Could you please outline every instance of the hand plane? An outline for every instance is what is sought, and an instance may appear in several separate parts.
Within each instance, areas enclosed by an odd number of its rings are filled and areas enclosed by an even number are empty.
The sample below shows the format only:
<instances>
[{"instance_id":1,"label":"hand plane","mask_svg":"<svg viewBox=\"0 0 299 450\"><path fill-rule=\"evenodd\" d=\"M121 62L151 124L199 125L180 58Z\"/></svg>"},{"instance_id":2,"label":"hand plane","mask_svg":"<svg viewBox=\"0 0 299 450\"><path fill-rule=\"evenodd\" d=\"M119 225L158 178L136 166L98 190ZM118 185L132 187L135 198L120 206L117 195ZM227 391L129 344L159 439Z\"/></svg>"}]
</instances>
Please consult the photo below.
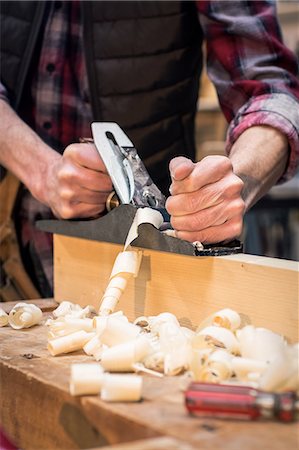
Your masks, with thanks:
<instances>
[{"instance_id":1,"label":"hand plane","mask_svg":"<svg viewBox=\"0 0 299 450\"><path fill-rule=\"evenodd\" d=\"M165 208L166 198L154 183L140 158L134 145L118 124L111 122L92 122L91 127L94 144L105 165L113 184L114 190L108 197L106 204L107 214L97 219L83 220L48 220L39 222L38 227L44 231L95 240L123 244L136 212L136 208L147 207L158 209L162 214L164 223L159 231L150 224L140 224L139 229L139 235L132 244L137 246L157 250L197 256L210 255L224 255L242 252L242 246L239 241L233 241L225 245L216 244L199 247L195 244L166 235L162 231L170 227L170 218Z\"/></svg>"}]
</instances>

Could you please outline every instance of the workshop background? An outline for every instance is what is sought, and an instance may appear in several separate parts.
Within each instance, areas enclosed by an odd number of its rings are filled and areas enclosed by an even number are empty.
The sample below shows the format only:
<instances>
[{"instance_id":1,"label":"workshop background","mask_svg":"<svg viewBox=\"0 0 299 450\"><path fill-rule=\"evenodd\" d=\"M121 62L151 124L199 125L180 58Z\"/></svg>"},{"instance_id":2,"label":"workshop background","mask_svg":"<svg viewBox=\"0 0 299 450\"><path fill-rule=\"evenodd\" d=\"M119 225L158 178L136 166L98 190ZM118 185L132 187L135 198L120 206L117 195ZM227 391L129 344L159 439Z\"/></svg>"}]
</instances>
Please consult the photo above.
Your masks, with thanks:
<instances>
[{"instance_id":1,"label":"workshop background","mask_svg":"<svg viewBox=\"0 0 299 450\"><path fill-rule=\"evenodd\" d=\"M267 196L260 200L246 215L243 237L244 247L246 253L296 260L299 260L299 172L295 177L287 183L272 188ZM225 154L225 140L227 124L219 108L215 89L206 75L202 78L196 123L197 156L198 160L210 154ZM278 14L285 44L296 54L299 62L299 0L289 1L277 0Z\"/></svg>"}]
</instances>

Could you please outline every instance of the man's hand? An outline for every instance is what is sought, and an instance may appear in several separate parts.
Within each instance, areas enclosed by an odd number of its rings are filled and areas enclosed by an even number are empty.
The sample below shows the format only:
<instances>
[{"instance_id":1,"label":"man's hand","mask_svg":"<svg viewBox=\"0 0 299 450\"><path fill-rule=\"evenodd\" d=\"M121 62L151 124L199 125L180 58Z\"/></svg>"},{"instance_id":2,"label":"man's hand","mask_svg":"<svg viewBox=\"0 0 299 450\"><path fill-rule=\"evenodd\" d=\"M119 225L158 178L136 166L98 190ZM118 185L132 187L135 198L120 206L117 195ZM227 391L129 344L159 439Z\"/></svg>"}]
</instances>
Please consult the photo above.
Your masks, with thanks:
<instances>
[{"instance_id":1,"label":"man's hand","mask_svg":"<svg viewBox=\"0 0 299 450\"><path fill-rule=\"evenodd\" d=\"M207 157L196 163L184 157L176 157L170 163L170 173L172 178L171 195L167 200L166 205L167 210L171 216L171 223L176 232L177 237L191 242L198 241L205 243L214 243L232 239L238 237L241 233L243 225L243 216L245 209L245 205L241 195L243 184L242 180L233 173L232 163L228 157L214 155Z\"/></svg>"},{"instance_id":2,"label":"man's hand","mask_svg":"<svg viewBox=\"0 0 299 450\"><path fill-rule=\"evenodd\" d=\"M108 195L112 189L112 183L104 164L99 155L95 147L92 143L82 143L78 144L72 144L67 147L62 156L56 153L51 164L47 167L44 188L41 193L43 200L52 210L56 216L63 219L96 217L105 210L105 203Z\"/></svg>"},{"instance_id":3,"label":"man's hand","mask_svg":"<svg viewBox=\"0 0 299 450\"><path fill-rule=\"evenodd\" d=\"M65 150L63 155L59 154L39 138L37 134L22 121L5 101L0 99L0 163L14 174L28 189L37 200L50 207L56 216L65 219L94 217L104 212L106 199L112 188L111 180L101 159L94 145L89 143L69 145Z\"/></svg>"}]
</instances>

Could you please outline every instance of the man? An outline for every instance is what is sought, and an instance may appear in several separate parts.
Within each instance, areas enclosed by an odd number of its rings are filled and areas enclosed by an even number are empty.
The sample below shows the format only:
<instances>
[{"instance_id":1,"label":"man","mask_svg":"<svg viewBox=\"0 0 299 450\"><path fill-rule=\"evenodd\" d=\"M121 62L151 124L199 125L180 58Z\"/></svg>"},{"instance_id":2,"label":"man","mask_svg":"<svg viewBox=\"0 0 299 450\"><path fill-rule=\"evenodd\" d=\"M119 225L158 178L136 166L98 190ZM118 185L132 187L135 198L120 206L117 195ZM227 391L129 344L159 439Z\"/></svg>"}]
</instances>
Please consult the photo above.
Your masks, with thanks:
<instances>
[{"instance_id":1,"label":"man","mask_svg":"<svg viewBox=\"0 0 299 450\"><path fill-rule=\"evenodd\" d=\"M25 260L33 260L32 274L43 296L49 293L44 274L51 286L51 268L48 237L34 230L34 221L45 216L50 212L63 219L95 217L105 212L105 201L112 188L111 181L93 145L77 143L80 136L90 137L89 125L92 120L117 122L127 133L136 146L153 179L164 192L171 191L166 205L178 237L191 241L218 242L240 236L245 211L275 183L289 178L295 171L299 152L298 136L299 128L298 107L299 91L296 59L282 44L272 1L125 2L57 2L2 2L2 80L3 86L0 104L0 163L18 177L26 187L22 195L17 221ZM194 119L202 59L201 50L203 35L206 40L210 76L216 87L223 112L230 123L227 146L228 157L212 156L194 164ZM41 260L43 270L37 270Z\"/></svg>"}]
</instances>

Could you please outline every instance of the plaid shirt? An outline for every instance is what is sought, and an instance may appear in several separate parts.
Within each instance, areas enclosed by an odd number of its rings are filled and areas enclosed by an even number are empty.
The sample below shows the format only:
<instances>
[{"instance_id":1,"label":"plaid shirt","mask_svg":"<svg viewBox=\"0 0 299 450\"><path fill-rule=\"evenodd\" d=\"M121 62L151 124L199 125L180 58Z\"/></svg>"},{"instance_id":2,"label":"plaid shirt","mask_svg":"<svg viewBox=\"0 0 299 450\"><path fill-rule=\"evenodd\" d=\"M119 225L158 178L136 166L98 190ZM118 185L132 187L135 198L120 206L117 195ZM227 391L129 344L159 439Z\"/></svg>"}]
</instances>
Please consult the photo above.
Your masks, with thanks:
<instances>
[{"instance_id":1,"label":"plaid shirt","mask_svg":"<svg viewBox=\"0 0 299 450\"><path fill-rule=\"evenodd\" d=\"M298 69L294 55L282 44L280 32L274 13L275 6L273 1L201 1L196 2L199 18L207 43L207 65L209 75L217 90L221 107L230 124L227 139L227 149L228 153L236 140L246 128L256 125L269 125L279 130L288 137L290 149L289 164L283 179L288 179L294 174L299 158L299 84L296 76ZM41 56L38 69L32 84L32 94L34 106L35 131L57 150L61 151L69 144L77 141L79 136L89 136L92 117L82 43L82 31L79 1L71 2L52 2L43 40ZM35 276L42 295L51 295L52 275L51 237L36 230L34 223L37 218L46 218L52 215L49 210L32 198L29 192L25 189L20 212L23 247L27 248L35 267ZM2 87L1 95L5 98L5 91ZM48 282L44 280L44 273Z\"/></svg>"},{"instance_id":2,"label":"plaid shirt","mask_svg":"<svg viewBox=\"0 0 299 450\"><path fill-rule=\"evenodd\" d=\"M74 1L72 2L52 2L52 8L46 25L42 49L39 65L32 83L32 95L35 108L35 130L42 137L54 148L62 152L65 147L71 143L78 142L79 136L91 137L90 126L92 118L88 87L87 76L84 58L80 6L80 2Z\"/></svg>"},{"instance_id":3,"label":"plaid shirt","mask_svg":"<svg viewBox=\"0 0 299 450\"><path fill-rule=\"evenodd\" d=\"M230 124L227 139L228 154L233 144L243 131L254 125L268 125L279 130L288 137L290 149L290 155L288 167L281 181L285 181L293 176L298 165L299 157L299 95L298 64L293 54L283 45L279 26L276 17L275 2L271 0L265 1L209 1L199 0L197 4L201 24L204 31L207 44L207 65L209 75L216 88L222 110Z\"/></svg>"}]
</instances>

